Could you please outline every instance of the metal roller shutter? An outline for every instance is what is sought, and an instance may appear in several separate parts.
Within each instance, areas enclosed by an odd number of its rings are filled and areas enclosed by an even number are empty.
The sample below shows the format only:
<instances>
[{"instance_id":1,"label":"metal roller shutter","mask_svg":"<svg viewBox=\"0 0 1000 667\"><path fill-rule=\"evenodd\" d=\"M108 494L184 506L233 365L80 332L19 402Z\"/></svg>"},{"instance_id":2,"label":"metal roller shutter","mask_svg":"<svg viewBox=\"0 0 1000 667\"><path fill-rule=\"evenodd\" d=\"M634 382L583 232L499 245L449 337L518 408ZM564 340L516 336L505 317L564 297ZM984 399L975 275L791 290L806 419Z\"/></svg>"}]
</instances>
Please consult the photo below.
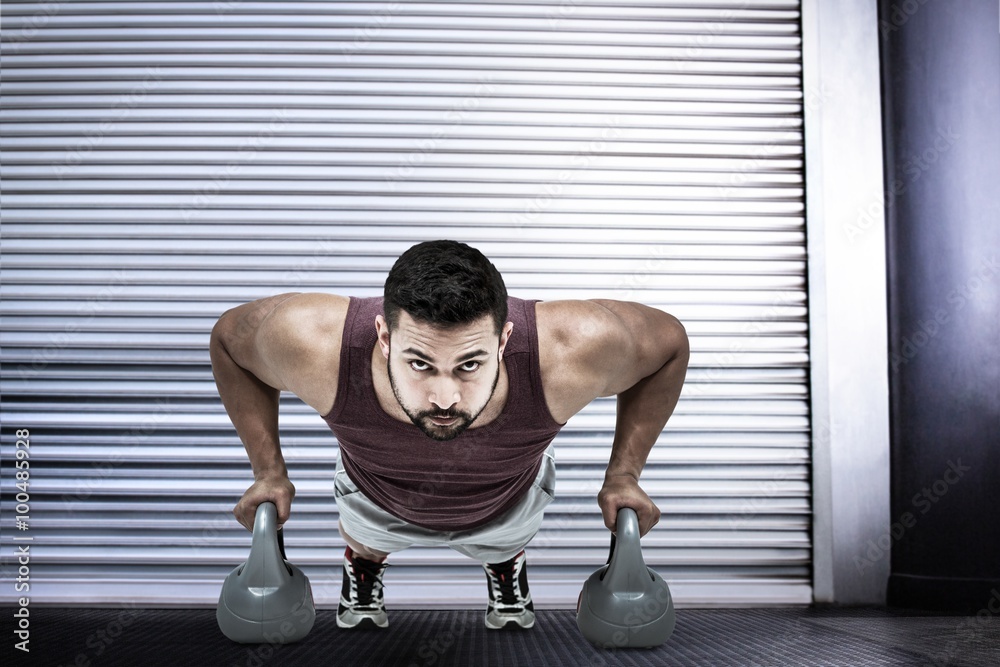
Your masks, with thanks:
<instances>
[{"instance_id":1,"label":"metal roller shutter","mask_svg":"<svg viewBox=\"0 0 1000 667\"><path fill-rule=\"evenodd\" d=\"M686 389L641 478L664 514L660 525L642 541L647 562L669 581L679 605L806 603L811 600L808 365L799 4L797 0L619 3L578 1L483 4L462 2L5 2L3 8L3 286L2 451L7 463L15 457L15 429L30 429L30 529L14 532L16 479L7 464L2 477L4 581L15 577L13 533L31 537L32 602L169 605L214 604L224 575L246 557L250 539L230 511L252 479L248 459L218 398L208 356L209 331L220 313L240 303L289 290L375 296L396 256L421 239L456 238L480 248L502 270L512 295L543 300L605 298L639 301L672 312L686 324L694 347ZM573 606L583 578L605 561L609 538L595 502L614 431L615 398L595 400L557 436L558 495L528 552L533 596L540 607ZM310 575L320 605L337 604L342 548L331 489L337 442L317 414L287 393L280 410L283 450L298 493L287 530L289 557ZM482 606L486 595L480 566L447 549L413 549L393 555L386 588L387 606ZM0 601L18 596L5 582Z\"/></svg>"}]
</instances>

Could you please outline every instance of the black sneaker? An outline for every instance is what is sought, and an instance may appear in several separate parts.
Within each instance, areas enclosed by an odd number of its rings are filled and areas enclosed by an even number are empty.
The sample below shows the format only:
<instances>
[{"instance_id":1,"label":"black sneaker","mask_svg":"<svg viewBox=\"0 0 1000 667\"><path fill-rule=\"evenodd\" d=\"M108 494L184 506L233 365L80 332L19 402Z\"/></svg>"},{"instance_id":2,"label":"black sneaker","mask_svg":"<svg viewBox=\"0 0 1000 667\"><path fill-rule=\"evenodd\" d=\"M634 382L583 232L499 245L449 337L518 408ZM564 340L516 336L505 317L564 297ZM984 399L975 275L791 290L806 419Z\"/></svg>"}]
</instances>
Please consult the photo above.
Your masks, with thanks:
<instances>
[{"instance_id":1,"label":"black sneaker","mask_svg":"<svg viewBox=\"0 0 1000 667\"><path fill-rule=\"evenodd\" d=\"M489 603L485 618L485 624L488 629L501 629L508 627L529 629L534 626L535 616L527 579L525 554L523 550L510 560L497 564L483 564L488 579Z\"/></svg>"},{"instance_id":2,"label":"black sneaker","mask_svg":"<svg viewBox=\"0 0 1000 667\"><path fill-rule=\"evenodd\" d=\"M337 625L342 628L384 628L388 626L387 616L384 605L382 576L387 566L385 562L372 561L359 557L352 557L352 551L349 545L345 552L341 598L338 610Z\"/></svg>"}]
</instances>

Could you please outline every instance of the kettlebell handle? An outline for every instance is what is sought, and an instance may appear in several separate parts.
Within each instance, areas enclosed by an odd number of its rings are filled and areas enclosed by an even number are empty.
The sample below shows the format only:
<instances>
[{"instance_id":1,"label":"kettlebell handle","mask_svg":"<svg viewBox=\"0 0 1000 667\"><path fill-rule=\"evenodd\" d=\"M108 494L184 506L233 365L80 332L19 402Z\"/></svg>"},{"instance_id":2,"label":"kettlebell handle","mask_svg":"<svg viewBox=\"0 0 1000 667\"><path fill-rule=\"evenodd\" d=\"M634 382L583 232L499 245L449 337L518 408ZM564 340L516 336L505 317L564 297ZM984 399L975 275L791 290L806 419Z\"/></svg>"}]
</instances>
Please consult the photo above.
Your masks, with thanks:
<instances>
[{"instance_id":1,"label":"kettlebell handle","mask_svg":"<svg viewBox=\"0 0 1000 667\"><path fill-rule=\"evenodd\" d=\"M641 553L639 527L637 514L634 509L625 507L619 509L617 517L616 533L612 533L611 551L609 557L608 566L602 578L604 584L615 590L628 590L630 586L629 581L631 572L646 572L645 563Z\"/></svg>"},{"instance_id":2,"label":"kettlebell handle","mask_svg":"<svg viewBox=\"0 0 1000 667\"><path fill-rule=\"evenodd\" d=\"M277 528L277 509L275 504L270 501L264 501L258 505L256 511L252 541L252 545L260 545L261 550L272 530L277 532L277 543L282 560L287 560L284 544L283 535L283 530Z\"/></svg>"},{"instance_id":3,"label":"kettlebell handle","mask_svg":"<svg viewBox=\"0 0 1000 667\"><path fill-rule=\"evenodd\" d=\"M620 508L616 520L616 532L620 531L624 533L629 533L634 532L638 535L638 522L637 513L630 508ZM617 541L615 532L612 532L609 553L606 563L610 563L614 554ZM634 527L629 523L634 521ZM630 510L628 513L623 510Z\"/></svg>"},{"instance_id":4,"label":"kettlebell handle","mask_svg":"<svg viewBox=\"0 0 1000 667\"><path fill-rule=\"evenodd\" d=\"M284 530L278 530L278 508L271 500L266 500L257 506L257 513L254 517L253 526L253 537L250 543L250 554L247 558L246 567L246 572L258 572L271 571L270 567L276 567L281 576L291 575L285 550Z\"/></svg>"},{"instance_id":5,"label":"kettlebell handle","mask_svg":"<svg viewBox=\"0 0 1000 667\"><path fill-rule=\"evenodd\" d=\"M277 517L277 512L276 505L270 501L264 501L258 505L256 510L253 534L256 540L260 534L262 538L270 531L276 529Z\"/></svg>"},{"instance_id":6,"label":"kettlebell handle","mask_svg":"<svg viewBox=\"0 0 1000 667\"><path fill-rule=\"evenodd\" d=\"M623 507L619 509L617 517L617 532L632 536L633 533L637 538L639 535L639 527L637 513L633 508Z\"/></svg>"}]
</instances>

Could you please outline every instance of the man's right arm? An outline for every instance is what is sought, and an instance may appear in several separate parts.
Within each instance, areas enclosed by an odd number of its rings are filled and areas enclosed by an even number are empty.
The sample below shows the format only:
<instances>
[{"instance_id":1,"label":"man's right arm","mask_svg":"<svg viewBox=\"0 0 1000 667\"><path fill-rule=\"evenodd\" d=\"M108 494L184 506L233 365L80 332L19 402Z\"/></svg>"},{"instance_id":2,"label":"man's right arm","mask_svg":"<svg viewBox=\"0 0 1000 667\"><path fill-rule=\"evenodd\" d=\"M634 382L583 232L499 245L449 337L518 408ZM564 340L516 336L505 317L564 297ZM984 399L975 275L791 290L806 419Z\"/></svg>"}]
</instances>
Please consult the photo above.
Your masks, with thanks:
<instances>
[{"instance_id":1,"label":"man's right arm","mask_svg":"<svg viewBox=\"0 0 1000 667\"><path fill-rule=\"evenodd\" d=\"M274 501L278 511L278 524L282 524L288 519L294 488L288 478L286 466L280 450L278 431L278 411L280 391L285 388L275 344L261 345L262 340L274 341L276 328L280 339L281 320L273 318L276 309L284 302L301 293L285 293L257 300L225 311L213 328L210 340L210 354L214 376L222 402L248 454L255 480L234 509L237 521L252 531L257 505L267 500Z\"/></svg>"}]
</instances>

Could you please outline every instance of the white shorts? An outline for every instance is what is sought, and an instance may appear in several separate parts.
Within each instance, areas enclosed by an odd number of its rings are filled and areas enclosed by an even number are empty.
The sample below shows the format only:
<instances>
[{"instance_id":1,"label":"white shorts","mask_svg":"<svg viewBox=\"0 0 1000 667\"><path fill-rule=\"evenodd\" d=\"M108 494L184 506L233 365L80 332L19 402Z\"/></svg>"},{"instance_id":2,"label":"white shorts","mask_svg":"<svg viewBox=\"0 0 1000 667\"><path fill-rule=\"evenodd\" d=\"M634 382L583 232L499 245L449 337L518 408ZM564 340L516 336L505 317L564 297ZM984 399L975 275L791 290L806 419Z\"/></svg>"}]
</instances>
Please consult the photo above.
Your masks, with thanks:
<instances>
[{"instance_id":1,"label":"white shorts","mask_svg":"<svg viewBox=\"0 0 1000 667\"><path fill-rule=\"evenodd\" d=\"M554 500L555 478L554 447L550 444L542 458L542 463L533 483L519 501L502 515L488 523L475 528L450 532L433 530L413 525L389 513L374 503L358 489L345 472L339 458L335 475L335 497L344 531L363 546L384 553L399 551L413 545L430 546L446 545L458 552L485 563L499 563L510 559L522 550L538 532L546 506Z\"/></svg>"}]
</instances>

